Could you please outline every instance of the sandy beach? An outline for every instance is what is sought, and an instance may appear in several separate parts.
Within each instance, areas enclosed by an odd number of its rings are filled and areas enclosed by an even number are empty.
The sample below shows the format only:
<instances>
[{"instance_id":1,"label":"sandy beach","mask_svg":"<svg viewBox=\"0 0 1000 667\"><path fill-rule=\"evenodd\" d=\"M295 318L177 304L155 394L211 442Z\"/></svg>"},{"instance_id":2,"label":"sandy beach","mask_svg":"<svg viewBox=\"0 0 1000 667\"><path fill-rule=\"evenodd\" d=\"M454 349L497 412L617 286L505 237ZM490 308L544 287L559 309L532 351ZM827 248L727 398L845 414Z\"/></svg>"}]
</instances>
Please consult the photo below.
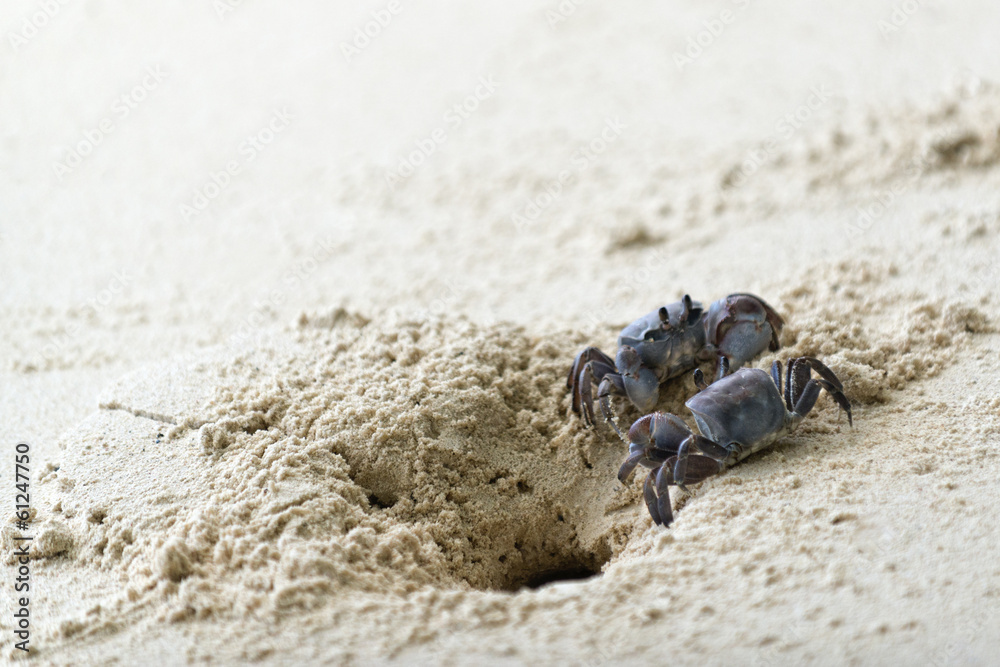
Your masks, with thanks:
<instances>
[{"instance_id":1,"label":"sandy beach","mask_svg":"<svg viewBox=\"0 0 1000 667\"><path fill-rule=\"evenodd\" d=\"M1000 7L994 3L842 2L835 7L733 0L709 3L414 3L403 1L285 7L225 0L156 5L16 0L0 9L0 469L5 488L0 529L0 660L58 665L289 664L401 665L642 664L995 664L1000 650L1000 537L993 518L1000 499L1000 334L996 293L1000 278ZM759 294L785 318L780 348L752 361L760 369L796 356L816 356L836 372L853 407L853 426L825 394L795 432L719 475L673 495L674 524L656 527L643 504L642 473L623 484L615 477L628 449L603 420L588 429L571 409L565 378L576 353L590 345L614 355L617 333L635 318L687 294L706 304L738 291ZM684 404L698 389L687 373L662 387L657 408L693 423ZM16 454L30 450L28 487L16 489ZM30 491L30 522L19 526L17 493ZM642 414L618 398L614 409L626 425Z\"/></svg>"}]
</instances>

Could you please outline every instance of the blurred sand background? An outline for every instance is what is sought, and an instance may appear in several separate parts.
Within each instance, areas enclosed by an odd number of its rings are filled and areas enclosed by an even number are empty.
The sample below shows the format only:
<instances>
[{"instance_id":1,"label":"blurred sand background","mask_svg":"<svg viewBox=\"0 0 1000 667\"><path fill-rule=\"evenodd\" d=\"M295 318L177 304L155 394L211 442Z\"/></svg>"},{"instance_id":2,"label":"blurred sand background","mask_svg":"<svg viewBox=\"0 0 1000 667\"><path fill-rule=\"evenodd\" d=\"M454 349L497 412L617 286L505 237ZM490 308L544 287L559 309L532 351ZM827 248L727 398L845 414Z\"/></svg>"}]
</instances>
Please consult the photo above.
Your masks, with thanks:
<instances>
[{"instance_id":1,"label":"blurred sand background","mask_svg":"<svg viewBox=\"0 0 1000 667\"><path fill-rule=\"evenodd\" d=\"M1000 566L996 565L1000 421L996 319L1000 226L1000 7L994 3L567 2L278 4L201 0L167 5L16 0L0 9L0 428L4 515L13 507L13 446L31 442L35 517L31 647L44 664L322 663L381 664L851 663L991 664L1000 650ZM839 373L856 408L851 430L826 398L787 442L704 484L677 504L669 532L651 526L635 482L623 487L613 478L625 450L605 426L588 432L569 411L563 376L576 351L592 343L611 353L617 331L637 316L687 293L706 302L737 290L769 300L787 319L781 354L817 354ZM23 657L12 645L12 566L3 565L2 659ZM524 591L519 587L562 570L602 572L600 577ZM681 414L694 385L687 378L665 393L661 408ZM11 549L13 526L4 519L4 549Z\"/></svg>"}]
</instances>

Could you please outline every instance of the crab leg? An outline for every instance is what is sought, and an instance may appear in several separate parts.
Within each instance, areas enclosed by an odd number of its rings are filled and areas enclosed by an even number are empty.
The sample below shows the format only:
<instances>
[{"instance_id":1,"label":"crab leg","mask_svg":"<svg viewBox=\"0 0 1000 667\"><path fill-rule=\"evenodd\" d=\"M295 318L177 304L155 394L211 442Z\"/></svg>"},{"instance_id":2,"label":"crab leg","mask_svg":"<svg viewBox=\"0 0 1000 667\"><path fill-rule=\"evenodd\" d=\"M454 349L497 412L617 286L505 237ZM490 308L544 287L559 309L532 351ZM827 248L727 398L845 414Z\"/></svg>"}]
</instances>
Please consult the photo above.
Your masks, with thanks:
<instances>
[{"instance_id":1,"label":"crab leg","mask_svg":"<svg viewBox=\"0 0 1000 667\"><path fill-rule=\"evenodd\" d=\"M792 398L792 375L793 367L795 364L795 359L788 359L785 376L784 399L786 407L789 411L793 411L794 405Z\"/></svg>"},{"instance_id":2,"label":"crab leg","mask_svg":"<svg viewBox=\"0 0 1000 667\"><path fill-rule=\"evenodd\" d=\"M582 415L587 426L594 426L594 415L592 386L595 379L602 383L598 390L609 390L603 382L612 375L621 378L614 373L614 368L599 361L591 361L586 363L581 372L574 396L574 410Z\"/></svg>"},{"instance_id":3,"label":"crab leg","mask_svg":"<svg viewBox=\"0 0 1000 667\"><path fill-rule=\"evenodd\" d=\"M599 361L613 367L615 362L598 348L594 347L587 347L576 356L569 372L567 379L567 388L572 389L576 386L574 382L577 378L585 365L591 361Z\"/></svg>"},{"instance_id":4,"label":"crab leg","mask_svg":"<svg viewBox=\"0 0 1000 667\"><path fill-rule=\"evenodd\" d=\"M620 395L626 393L624 381L621 375L614 373L608 373L603 378L598 388L598 398L602 413L606 421L610 423L620 438L625 439L616 421L610 405L610 394L615 393Z\"/></svg>"},{"instance_id":5,"label":"crab leg","mask_svg":"<svg viewBox=\"0 0 1000 667\"><path fill-rule=\"evenodd\" d=\"M648 474L643 487L643 492L644 500L650 515L656 525L661 525L664 523L658 508L659 502L654 486L654 482L656 474L656 468ZM672 511L668 519L672 521ZM669 512L669 501L667 507Z\"/></svg>"},{"instance_id":6,"label":"crab leg","mask_svg":"<svg viewBox=\"0 0 1000 667\"><path fill-rule=\"evenodd\" d=\"M632 473L640 462L651 455L653 448L648 447L629 455L623 463L618 472L618 480L624 483Z\"/></svg>"},{"instance_id":7,"label":"crab leg","mask_svg":"<svg viewBox=\"0 0 1000 667\"><path fill-rule=\"evenodd\" d=\"M777 388L780 396L782 393L782 363L778 360L774 360L771 366L770 372L772 380Z\"/></svg>"},{"instance_id":8,"label":"crab leg","mask_svg":"<svg viewBox=\"0 0 1000 667\"><path fill-rule=\"evenodd\" d=\"M811 377L811 369L809 364L804 361L804 358L795 358L789 361L791 388L791 397L792 405L796 405L804 392L805 388ZM787 406L791 409L792 406Z\"/></svg>"},{"instance_id":9,"label":"crab leg","mask_svg":"<svg viewBox=\"0 0 1000 667\"><path fill-rule=\"evenodd\" d=\"M669 526L673 520L670 494L669 493L669 486L675 482L670 469L668 465L661 465L656 472L657 510L663 526Z\"/></svg>"},{"instance_id":10,"label":"crab leg","mask_svg":"<svg viewBox=\"0 0 1000 667\"><path fill-rule=\"evenodd\" d=\"M673 478L678 487L688 493L685 482L697 483L721 471L732 452L731 449L718 444L700 435L692 434L680 444L673 469ZM690 459L690 451L692 447L699 453ZM693 464L694 468L689 470L689 461ZM712 466L706 463L711 460Z\"/></svg>"},{"instance_id":11,"label":"crab leg","mask_svg":"<svg viewBox=\"0 0 1000 667\"><path fill-rule=\"evenodd\" d=\"M598 364L590 369L593 376L596 372L598 381L609 372L615 372L615 366L614 361L599 349L595 347L587 347L576 356L567 377L567 386L572 392L573 397L572 408L574 412L581 413L581 402L583 398L583 385L590 381L584 374L587 366L591 364ZM593 412L591 403L591 413Z\"/></svg>"}]
</instances>

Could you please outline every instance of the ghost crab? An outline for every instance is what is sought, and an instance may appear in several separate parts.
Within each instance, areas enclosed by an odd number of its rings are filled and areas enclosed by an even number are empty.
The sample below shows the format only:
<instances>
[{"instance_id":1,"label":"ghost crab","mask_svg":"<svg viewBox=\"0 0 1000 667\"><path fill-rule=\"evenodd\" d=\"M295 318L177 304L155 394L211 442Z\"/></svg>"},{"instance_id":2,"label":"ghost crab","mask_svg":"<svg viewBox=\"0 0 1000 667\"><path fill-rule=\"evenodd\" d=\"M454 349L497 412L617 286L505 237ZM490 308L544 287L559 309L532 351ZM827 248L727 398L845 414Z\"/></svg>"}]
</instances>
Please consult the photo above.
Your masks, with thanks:
<instances>
[{"instance_id":1,"label":"ghost crab","mask_svg":"<svg viewBox=\"0 0 1000 667\"><path fill-rule=\"evenodd\" d=\"M638 465L651 469L644 483L644 500L655 524L669 526L673 519L668 487L674 485L687 492L686 484L700 482L770 445L793 430L810 411L824 388L846 414L850 425L852 421L851 406L836 375L820 361L811 357L799 357L788 360L784 386L782 391L782 365L778 360L772 363L770 375L762 369L745 368L725 376L710 385L706 385L701 372L695 370L695 381L701 391L684 403L692 413L701 434L695 434L675 415L658 412L642 417L633 424L628 433L629 454L619 470L618 479L624 483ZM816 371L818 378L812 378L812 371Z\"/></svg>"},{"instance_id":2,"label":"ghost crab","mask_svg":"<svg viewBox=\"0 0 1000 667\"><path fill-rule=\"evenodd\" d=\"M780 348L779 335L784 322L774 309L757 296L738 292L713 302L706 311L688 296L651 312L629 324L619 333L617 354L614 361L597 347L588 347L578 354L569 372L566 385L572 391L572 409L581 416L587 426L594 426L592 384L598 383L598 398L604 418L611 421L610 395L625 395L643 414L652 411L658 402L660 385L694 368L701 362L716 358L717 377L721 377L726 367L736 370L768 348L773 352Z\"/></svg>"}]
</instances>

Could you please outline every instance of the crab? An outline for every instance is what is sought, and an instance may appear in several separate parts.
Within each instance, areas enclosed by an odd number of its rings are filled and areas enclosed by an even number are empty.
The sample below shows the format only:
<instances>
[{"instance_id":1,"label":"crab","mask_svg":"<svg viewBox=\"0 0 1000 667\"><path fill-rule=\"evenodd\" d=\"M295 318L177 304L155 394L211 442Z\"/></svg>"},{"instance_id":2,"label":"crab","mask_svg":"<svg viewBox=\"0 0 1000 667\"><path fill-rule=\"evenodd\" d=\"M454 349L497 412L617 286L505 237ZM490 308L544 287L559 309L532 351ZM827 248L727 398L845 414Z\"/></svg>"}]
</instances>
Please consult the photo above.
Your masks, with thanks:
<instances>
[{"instance_id":1,"label":"crab","mask_svg":"<svg viewBox=\"0 0 1000 667\"><path fill-rule=\"evenodd\" d=\"M594 405L592 385L598 383L598 399L605 419L612 421L611 395L625 395L641 413L650 413L658 403L660 385L695 368L700 363L716 357L716 376L721 378L724 368L737 369L767 349L775 351L780 348L779 335L784 322L774 309L757 296L739 292L713 302L706 311L687 294L679 301L659 308L632 322L619 333L617 354L614 361L597 347L587 347L577 355L569 372L566 385L572 391L572 410L580 415L587 427L594 426Z\"/></svg>"},{"instance_id":2,"label":"crab","mask_svg":"<svg viewBox=\"0 0 1000 667\"><path fill-rule=\"evenodd\" d=\"M824 389L846 413L849 425L853 425L851 406L836 375L826 365L811 356L788 359L783 390L781 362L773 361L770 373L758 368L740 368L707 386L700 370L695 370L695 381L700 391L685 403L693 416L701 434L694 434L680 418L672 414L658 412L641 417L629 429L626 441L629 446L629 454L619 470L618 479L624 483L639 464L650 470L644 484L644 499L653 521L658 525L669 526L673 519L668 488L674 484L687 494L687 485L703 481L768 446L794 430L805 416L809 414ZM820 377L812 377L813 370Z\"/></svg>"}]
</instances>

